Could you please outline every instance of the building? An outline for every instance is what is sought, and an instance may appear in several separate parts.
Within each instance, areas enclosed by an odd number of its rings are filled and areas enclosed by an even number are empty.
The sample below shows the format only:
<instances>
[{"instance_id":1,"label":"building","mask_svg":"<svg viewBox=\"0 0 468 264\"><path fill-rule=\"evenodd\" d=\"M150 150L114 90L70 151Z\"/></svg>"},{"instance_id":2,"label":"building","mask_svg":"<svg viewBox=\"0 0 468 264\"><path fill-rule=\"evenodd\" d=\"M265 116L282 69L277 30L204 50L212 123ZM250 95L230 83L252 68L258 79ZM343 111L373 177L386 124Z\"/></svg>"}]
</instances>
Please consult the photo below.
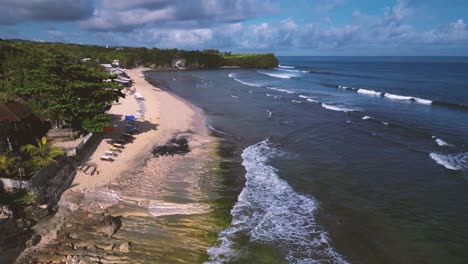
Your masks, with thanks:
<instances>
[{"instance_id":1,"label":"building","mask_svg":"<svg viewBox=\"0 0 468 264\"><path fill-rule=\"evenodd\" d=\"M13 100L6 103L0 103L0 151L8 149L13 150L18 150L20 146L34 142L36 138L40 138L44 133L47 128L39 118L33 114L32 110L27 105L22 102Z\"/></svg>"}]
</instances>

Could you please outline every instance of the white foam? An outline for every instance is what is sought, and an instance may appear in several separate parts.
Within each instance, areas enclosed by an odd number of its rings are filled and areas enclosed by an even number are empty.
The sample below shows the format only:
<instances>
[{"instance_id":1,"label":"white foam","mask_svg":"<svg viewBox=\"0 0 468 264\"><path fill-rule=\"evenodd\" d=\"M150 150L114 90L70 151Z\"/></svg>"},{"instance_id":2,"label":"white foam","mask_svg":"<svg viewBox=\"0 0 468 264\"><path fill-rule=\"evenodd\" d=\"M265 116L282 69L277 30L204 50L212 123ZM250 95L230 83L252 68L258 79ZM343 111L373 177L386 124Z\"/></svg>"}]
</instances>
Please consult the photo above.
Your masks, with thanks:
<instances>
[{"instance_id":1,"label":"white foam","mask_svg":"<svg viewBox=\"0 0 468 264\"><path fill-rule=\"evenodd\" d=\"M294 94L295 92L285 89L278 88L272 87L266 87L267 89L274 90L281 92L284 92L290 94Z\"/></svg>"},{"instance_id":2,"label":"white foam","mask_svg":"<svg viewBox=\"0 0 468 264\"><path fill-rule=\"evenodd\" d=\"M303 73L309 73L309 71L303 70L296 70L281 68L274 68L277 70L290 72Z\"/></svg>"},{"instance_id":3,"label":"white foam","mask_svg":"<svg viewBox=\"0 0 468 264\"><path fill-rule=\"evenodd\" d=\"M293 103L302 103L302 101L296 100L292 100Z\"/></svg>"},{"instance_id":4,"label":"white foam","mask_svg":"<svg viewBox=\"0 0 468 264\"><path fill-rule=\"evenodd\" d=\"M423 99L415 97L414 99L417 103L429 105L433 103L432 102L431 100Z\"/></svg>"},{"instance_id":5,"label":"white foam","mask_svg":"<svg viewBox=\"0 0 468 264\"><path fill-rule=\"evenodd\" d=\"M321 106L326 109L334 111L339 111L348 113L349 112L355 111L357 110L343 107L339 107L334 105L331 105L323 103L322 102Z\"/></svg>"},{"instance_id":6,"label":"white foam","mask_svg":"<svg viewBox=\"0 0 468 264\"><path fill-rule=\"evenodd\" d=\"M415 97L398 95L386 93L384 93L384 96L387 98L395 100L413 101L417 103L428 105L432 104L432 102L431 100L423 99Z\"/></svg>"},{"instance_id":7,"label":"white foam","mask_svg":"<svg viewBox=\"0 0 468 264\"><path fill-rule=\"evenodd\" d=\"M258 71L258 73L264 74L269 76L278 78L287 79L294 77L297 77L298 75L293 73L279 72L272 72Z\"/></svg>"},{"instance_id":8,"label":"white foam","mask_svg":"<svg viewBox=\"0 0 468 264\"><path fill-rule=\"evenodd\" d=\"M210 129L218 133L226 135L232 136L232 135L226 132L219 130L208 124L206 124Z\"/></svg>"},{"instance_id":9,"label":"white foam","mask_svg":"<svg viewBox=\"0 0 468 264\"><path fill-rule=\"evenodd\" d=\"M296 68L294 66L280 65L277 67L282 68L291 69Z\"/></svg>"},{"instance_id":10,"label":"white foam","mask_svg":"<svg viewBox=\"0 0 468 264\"><path fill-rule=\"evenodd\" d=\"M365 116L361 118L364 120L373 119L375 119L369 116Z\"/></svg>"},{"instance_id":11,"label":"white foam","mask_svg":"<svg viewBox=\"0 0 468 264\"><path fill-rule=\"evenodd\" d=\"M246 181L245 186L238 198L237 202L231 211L232 219L231 226L219 233L218 245L208 249L209 261L205 262L210 264L235 262L235 258L240 247L235 242L237 237L248 235L252 243L270 243L283 250L286 256L287 261L291 263L314 263L324 261L328 263L348 263L331 247L328 235L315 221L315 215L318 208L318 202L312 197L296 193L286 181L280 179L276 169L267 163L273 157L283 156L282 152L270 146L269 142L266 140L245 149L242 154L243 162L246 172Z\"/></svg>"},{"instance_id":12,"label":"white foam","mask_svg":"<svg viewBox=\"0 0 468 264\"><path fill-rule=\"evenodd\" d=\"M246 82L241 80L237 78L235 78L233 79L240 83L248 86L258 87L262 87L262 85L261 84L253 83Z\"/></svg>"},{"instance_id":13,"label":"white foam","mask_svg":"<svg viewBox=\"0 0 468 264\"><path fill-rule=\"evenodd\" d=\"M240 97L233 95L230 96L233 98L238 99Z\"/></svg>"},{"instance_id":14,"label":"white foam","mask_svg":"<svg viewBox=\"0 0 468 264\"><path fill-rule=\"evenodd\" d=\"M449 144L445 141L441 139L437 138L433 136L433 139L434 137L436 143L440 146L444 147L445 146L451 146L451 144Z\"/></svg>"},{"instance_id":15,"label":"white foam","mask_svg":"<svg viewBox=\"0 0 468 264\"><path fill-rule=\"evenodd\" d=\"M343 86L338 86L339 89L348 90L352 90L352 88L351 87Z\"/></svg>"},{"instance_id":16,"label":"white foam","mask_svg":"<svg viewBox=\"0 0 468 264\"><path fill-rule=\"evenodd\" d=\"M229 72L228 77L233 78L238 76L234 73L230 73Z\"/></svg>"},{"instance_id":17,"label":"white foam","mask_svg":"<svg viewBox=\"0 0 468 264\"><path fill-rule=\"evenodd\" d=\"M316 100L311 98L307 98L306 101L312 102L315 103L320 103L320 102Z\"/></svg>"},{"instance_id":18,"label":"white foam","mask_svg":"<svg viewBox=\"0 0 468 264\"><path fill-rule=\"evenodd\" d=\"M357 90L357 93L368 95L375 96L382 96L383 93L379 92L377 92L373 90L361 89L361 88Z\"/></svg>"},{"instance_id":19,"label":"white foam","mask_svg":"<svg viewBox=\"0 0 468 264\"><path fill-rule=\"evenodd\" d=\"M407 101L412 99L412 97L408 96L397 95L393 94L386 93L383 95L387 98L395 100L407 100Z\"/></svg>"},{"instance_id":20,"label":"white foam","mask_svg":"<svg viewBox=\"0 0 468 264\"><path fill-rule=\"evenodd\" d=\"M440 165L444 166L446 169L453 170L467 170L468 168L468 153L456 154L446 154L448 155L437 153L430 153L429 155L434 161Z\"/></svg>"},{"instance_id":21,"label":"white foam","mask_svg":"<svg viewBox=\"0 0 468 264\"><path fill-rule=\"evenodd\" d=\"M267 109L266 111L268 114L268 118L272 117L272 112L271 111Z\"/></svg>"},{"instance_id":22,"label":"white foam","mask_svg":"<svg viewBox=\"0 0 468 264\"><path fill-rule=\"evenodd\" d=\"M273 95L266 93L264 94L268 97L272 97Z\"/></svg>"},{"instance_id":23,"label":"white foam","mask_svg":"<svg viewBox=\"0 0 468 264\"><path fill-rule=\"evenodd\" d=\"M309 96L303 95L299 95L298 97L305 99L310 98L314 98Z\"/></svg>"}]
</instances>

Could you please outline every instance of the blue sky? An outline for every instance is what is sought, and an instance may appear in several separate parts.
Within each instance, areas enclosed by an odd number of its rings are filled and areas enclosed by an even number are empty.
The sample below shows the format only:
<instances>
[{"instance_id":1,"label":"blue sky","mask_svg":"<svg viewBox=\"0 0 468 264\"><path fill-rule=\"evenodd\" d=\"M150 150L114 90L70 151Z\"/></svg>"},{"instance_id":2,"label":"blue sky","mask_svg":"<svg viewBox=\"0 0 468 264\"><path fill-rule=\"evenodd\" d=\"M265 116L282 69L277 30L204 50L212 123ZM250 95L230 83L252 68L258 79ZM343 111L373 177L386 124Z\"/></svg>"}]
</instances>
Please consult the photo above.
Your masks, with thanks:
<instances>
[{"instance_id":1,"label":"blue sky","mask_svg":"<svg viewBox=\"0 0 468 264\"><path fill-rule=\"evenodd\" d=\"M17 38L41 41L53 41L89 44L189 49L199 49L216 48L224 51L243 52L274 52L279 55L336 55L385 56L389 55L412 56L418 55L453 56L468 56L468 1L462 0L300 0L160 0L0 0L0 38Z\"/></svg>"}]
</instances>

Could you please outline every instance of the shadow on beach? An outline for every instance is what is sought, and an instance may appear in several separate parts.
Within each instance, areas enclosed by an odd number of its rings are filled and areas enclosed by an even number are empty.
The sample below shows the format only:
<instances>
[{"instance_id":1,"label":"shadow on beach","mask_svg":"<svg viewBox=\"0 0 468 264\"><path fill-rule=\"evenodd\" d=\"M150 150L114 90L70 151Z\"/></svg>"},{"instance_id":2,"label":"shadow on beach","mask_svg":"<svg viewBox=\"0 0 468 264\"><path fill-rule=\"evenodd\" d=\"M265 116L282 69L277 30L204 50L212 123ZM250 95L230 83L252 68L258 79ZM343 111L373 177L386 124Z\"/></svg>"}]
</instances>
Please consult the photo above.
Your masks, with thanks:
<instances>
[{"instance_id":1,"label":"shadow on beach","mask_svg":"<svg viewBox=\"0 0 468 264\"><path fill-rule=\"evenodd\" d=\"M89 145L85 151L83 151L83 156L79 157L81 164L85 164L89 166L96 166L93 161L92 157L97 150L101 143L104 141L109 144L109 148L112 143L119 143L118 140L127 132L126 127L130 122L128 120L124 120L123 115L109 114L111 118L111 124L113 128L113 131L105 131L97 135ZM137 139L139 135L152 131L157 130L159 125L146 120L141 121L135 121L134 125L137 129L136 133L133 133L132 137L127 138L124 143L120 143L123 145L122 150L124 153L125 149L125 145L134 143L132 142ZM99 168L96 169L90 173L94 176L94 172Z\"/></svg>"}]
</instances>

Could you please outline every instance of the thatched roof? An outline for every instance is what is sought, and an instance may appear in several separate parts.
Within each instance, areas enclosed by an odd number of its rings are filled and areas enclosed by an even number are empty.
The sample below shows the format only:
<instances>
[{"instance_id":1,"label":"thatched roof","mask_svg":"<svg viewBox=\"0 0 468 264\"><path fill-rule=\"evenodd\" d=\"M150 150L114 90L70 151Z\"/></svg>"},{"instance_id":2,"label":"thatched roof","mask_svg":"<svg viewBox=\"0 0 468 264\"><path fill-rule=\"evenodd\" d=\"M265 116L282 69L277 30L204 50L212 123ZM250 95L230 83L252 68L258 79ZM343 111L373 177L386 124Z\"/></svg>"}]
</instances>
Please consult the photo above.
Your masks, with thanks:
<instances>
[{"instance_id":1,"label":"thatched roof","mask_svg":"<svg viewBox=\"0 0 468 264\"><path fill-rule=\"evenodd\" d=\"M16 101L11 101L7 103L1 103L0 106L0 122L10 121L11 122L17 122L28 117L32 114L32 110L26 105Z\"/></svg>"}]
</instances>

